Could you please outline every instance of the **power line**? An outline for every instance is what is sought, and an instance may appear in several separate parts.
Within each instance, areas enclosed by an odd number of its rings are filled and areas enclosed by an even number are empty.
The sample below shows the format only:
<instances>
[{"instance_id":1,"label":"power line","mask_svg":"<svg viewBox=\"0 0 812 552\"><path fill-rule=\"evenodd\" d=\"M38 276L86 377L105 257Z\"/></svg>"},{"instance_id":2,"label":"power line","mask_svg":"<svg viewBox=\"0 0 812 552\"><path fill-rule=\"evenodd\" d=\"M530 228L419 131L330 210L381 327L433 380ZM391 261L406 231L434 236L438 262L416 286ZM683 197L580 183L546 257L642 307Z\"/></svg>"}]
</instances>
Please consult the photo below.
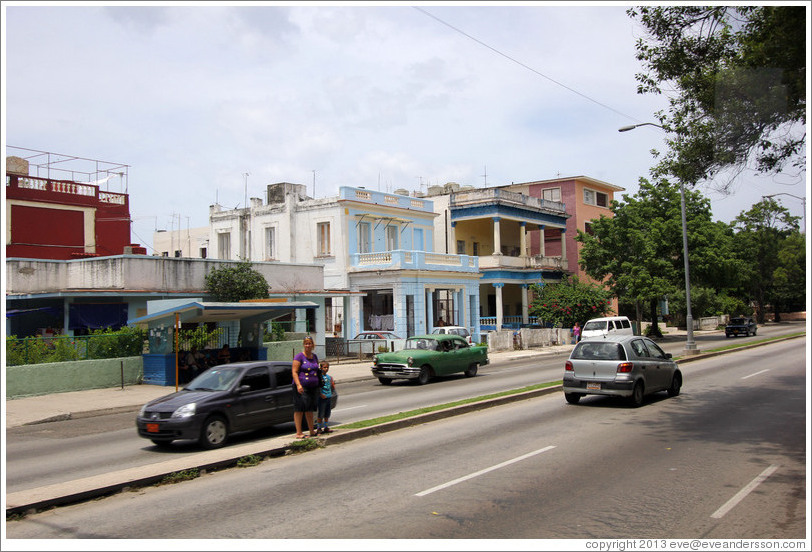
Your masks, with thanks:
<instances>
[{"instance_id":1,"label":"power line","mask_svg":"<svg viewBox=\"0 0 812 552\"><path fill-rule=\"evenodd\" d=\"M411 6L416 10L444 25L487 48L497 54L544 78L557 85L579 96L626 118L633 120L638 120L582 93L548 76L504 53L459 29L421 8L416 6Z\"/></svg>"}]
</instances>

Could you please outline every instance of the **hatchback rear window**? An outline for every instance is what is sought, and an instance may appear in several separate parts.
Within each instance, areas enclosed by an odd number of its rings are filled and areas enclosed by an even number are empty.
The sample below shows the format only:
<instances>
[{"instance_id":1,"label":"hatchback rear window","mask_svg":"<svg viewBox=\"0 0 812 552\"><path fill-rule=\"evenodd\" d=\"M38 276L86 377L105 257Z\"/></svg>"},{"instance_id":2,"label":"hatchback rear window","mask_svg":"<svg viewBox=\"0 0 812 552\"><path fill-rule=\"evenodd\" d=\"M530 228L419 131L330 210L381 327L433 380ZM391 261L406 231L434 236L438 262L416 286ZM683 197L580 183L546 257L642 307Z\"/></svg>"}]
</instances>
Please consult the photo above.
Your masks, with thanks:
<instances>
[{"instance_id":1,"label":"hatchback rear window","mask_svg":"<svg viewBox=\"0 0 812 552\"><path fill-rule=\"evenodd\" d=\"M572 352L571 359L578 359L605 360L627 360L625 352L621 344L615 343L609 343L594 341L581 341Z\"/></svg>"}]
</instances>

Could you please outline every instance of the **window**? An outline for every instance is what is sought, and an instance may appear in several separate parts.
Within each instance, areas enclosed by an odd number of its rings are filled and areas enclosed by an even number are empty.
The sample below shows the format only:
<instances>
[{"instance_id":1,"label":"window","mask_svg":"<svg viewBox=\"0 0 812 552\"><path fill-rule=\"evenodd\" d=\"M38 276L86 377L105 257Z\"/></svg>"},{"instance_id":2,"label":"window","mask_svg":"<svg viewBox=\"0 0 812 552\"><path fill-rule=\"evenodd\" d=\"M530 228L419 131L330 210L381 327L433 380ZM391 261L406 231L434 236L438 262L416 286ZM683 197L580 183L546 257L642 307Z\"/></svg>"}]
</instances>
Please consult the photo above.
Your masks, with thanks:
<instances>
[{"instance_id":1,"label":"window","mask_svg":"<svg viewBox=\"0 0 812 552\"><path fill-rule=\"evenodd\" d=\"M542 190L542 199L552 201L561 202L561 188L548 188Z\"/></svg>"},{"instance_id":2,"label":"window","mask_svg":"<svg viewBox=\"0 0 812 552\"><path fill-rule=\"evenodd\" d=\"M275 227L266 227L265 232L265 256L266 260L271 260L276 258Z\"/></svg>"},{"instance_id":3,"label":"window","mask_svg":"<svg viewBox=\"0 0 812 552\"><path fill-rule=\"evenodd\" d=\"M464 255L465 253L465 241L463 240L457 240L457 254L460 255Z\"/></svg>"},{"instance_id":4,"label":"window","mask_svg":"<svg viewBox=\"0 0 812 552\"><path fill-rule=\"evenodd\" d=\"M180 250L175 250L174 252L174 256L175 258L179 258L182 257L182 251Z\"/></svg>"},{"instance_id":5,"label":"window","mask_svg":"<svg viewBox=\"0 0 812 552\"><path fill-rule=\"evenodd\" d=\"M207 258L207 248L203 247L204 248L200 248L200 258L204 259Z\"/></svg>"},{"instance_id":6,"label":"window","mask_svg":"<svg viewBox=\"0 0 812 552\"><path fill-rule=\"evenodd\" d=\"M584 204L595 205L602 207L608 207L608 195L604 193L584 188Z\"/></svg>"},{"instance_id":7,"label":"window","mask_svg":"<svg viewBox=\"0 0 812 552\"><path fill-rule=\"evenodd\" d=\"M276 377L276 384L277 388L283 388L293 383L292 372L291 368L283 368L275 373Z\"/></svg>"},{"instance_id":8,"label":"window","mask_svg":"<svg viewBox=\"0 0 812 552\"><path fill-rule=\"evenodd\" d=\"M230 232L218 233L218 259L230 259L230 253L231 249L230 242Z\"/></svg>"},{"instance_id":9,"label":"window","mask_svg":"<svg viewBox=\"0 0 812 552\"><path fill-rule=\"evenodd\" d=\"M322 222L317 224L318 247L317 251L318 256L331 256L330 237L330 222Z\"/></svg>"},{"instance_id":10,"label":"window","mask_svg":"<svg viewBox=\"0 0 812 552\"><path fill-rule=\"evenodd\" d=\"M251 391L256 391L271 388L270 379L267 367L261 366L249 370L240 382L240 385L248 385Z\"/></svg>"},{"instance_id":11,"label":"window","mask_svg":"<svg viewBox=\"0 0 812 552\"><path fill-rule=\"evenodd\" d=\"M473 242L472 247L472 255L475 256L479 256L479 243L477 242Z\"/></svg>"},{"instance_id":12,"label":"window","mask_svg":"<svg viewBox=\"0 0 812 552\"><path fill-rule=\"evenodd\" d=\"M360 223L358 231L358 253L367 253L371 252L371 223Z\"/></svg>"},{"instance_id":13,"label":"window","mask_svg":"<svg viewBox=\"0 0 812 552\"><path fill-rule=\"evenodd\" d=\"M586 234L593 235L594 235L594 231L591 223L586 221L584 230Z\"/></svg>"},{"instance_id":14,"label":"window","mask_svg":"<svg viewBox=\"0 0 812 552\"><path fill-rule=\"evenodd\" d=\"M392 251L398 249L398 242L399 230L397 226L390 225L386 227L386 242L388 251Z\"/></svg>"}]
</instances>

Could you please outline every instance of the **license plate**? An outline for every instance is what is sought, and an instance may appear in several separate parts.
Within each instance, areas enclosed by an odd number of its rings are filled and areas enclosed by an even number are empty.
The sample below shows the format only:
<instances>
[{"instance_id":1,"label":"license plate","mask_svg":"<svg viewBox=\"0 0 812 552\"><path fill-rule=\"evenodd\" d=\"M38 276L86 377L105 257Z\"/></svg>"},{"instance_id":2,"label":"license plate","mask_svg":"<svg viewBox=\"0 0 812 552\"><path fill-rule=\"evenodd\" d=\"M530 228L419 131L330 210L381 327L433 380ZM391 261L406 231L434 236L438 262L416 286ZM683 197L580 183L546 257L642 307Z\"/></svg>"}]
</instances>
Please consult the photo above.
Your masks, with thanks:
<instances>
[{"instance_id":1,"label":"license plate","mask_svg":"<svg viewBox=\"0 0 812 552\"><path fill-rule=\"evenodd\" d=\"M159 424L155 423L147 423L146 426L147 432L152 433L158 433L159 431Z\"/></svg>"},{"instance_id":2,"label":"license plate","mask_svg":"<svg viewBox=\"0 0 812 552\"><path fill-rule=\"evenodd\" d=\"M381 374L385 377L393 377L397 376L397 374L393 372L384 372Z\"/></svg>"},{"instance_id":3,"label":"license plate","mask_svg":"<svg viewBox=\"0 0 812 552\"><path fill-rule=\"evenodd\" d=\"M600 383L592 382L587 382L586 387L587 390L599 390L601 389L601 385Z\"/></svg>"}]
</instances>

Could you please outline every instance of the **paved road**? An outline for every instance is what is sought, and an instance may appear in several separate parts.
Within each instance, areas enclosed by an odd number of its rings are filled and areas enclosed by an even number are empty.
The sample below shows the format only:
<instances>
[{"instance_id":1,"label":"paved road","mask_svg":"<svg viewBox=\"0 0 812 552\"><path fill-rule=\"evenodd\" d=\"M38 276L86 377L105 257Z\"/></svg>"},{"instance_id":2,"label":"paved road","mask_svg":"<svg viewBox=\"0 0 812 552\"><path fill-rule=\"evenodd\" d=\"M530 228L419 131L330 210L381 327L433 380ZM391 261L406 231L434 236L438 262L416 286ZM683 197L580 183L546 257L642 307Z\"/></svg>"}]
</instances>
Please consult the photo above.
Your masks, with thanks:
<instances>
[{"instance_id":1,"label":"paved road","mask_svg":"<svg viewBox=\"0 0 812 552\"><path fill-rule=\"evenodd\" d=\"M803 344L794 340L791 347L777 344L684 364L686 384L680 397L655 396L637 410L603 397L587 397L578 405L569 405L555 394L389 433L296 456L270 460L252 468L227 470L175 485L148 488L84 504L55 509L7 523L8 538L266 538L538 539L637 538L804 538L806 521L805 462L805 353Z\"/></svg>"},{"instance_id":2,"label":"paved road","mask_svg":"<svg viewBox=\"0 0 812 552\"><path fill-rule=\"evenodd\" d=\"M199 448L193 443L178 443L168 450L159 449L135 434L133 412L12 428L7 431L6 454L6 492L15 492L154 463L199 453ZM396 381L392 386L384 387L374 380L343 385L341 389L341 401L333 416L333 421L340 424L452 401L521 387L545 381L559 381L566 354L549 357L536 357L490 365L482 368L478 378L466 378L460 375L440 380L426 386L416 386L406 381ZM760 329L759 337L725 339L723 333L696 335L700 349L707 349L722 343L748 343L769 335L797 330L794 326L770 326ZM232 447L257 439L292 433L292 424L284 424L264 431L234 437L231 442ZM675 355L680 355L685 343L681 338L670 337L661 342L664 348Z\"/></svg>"}]
</instances>

